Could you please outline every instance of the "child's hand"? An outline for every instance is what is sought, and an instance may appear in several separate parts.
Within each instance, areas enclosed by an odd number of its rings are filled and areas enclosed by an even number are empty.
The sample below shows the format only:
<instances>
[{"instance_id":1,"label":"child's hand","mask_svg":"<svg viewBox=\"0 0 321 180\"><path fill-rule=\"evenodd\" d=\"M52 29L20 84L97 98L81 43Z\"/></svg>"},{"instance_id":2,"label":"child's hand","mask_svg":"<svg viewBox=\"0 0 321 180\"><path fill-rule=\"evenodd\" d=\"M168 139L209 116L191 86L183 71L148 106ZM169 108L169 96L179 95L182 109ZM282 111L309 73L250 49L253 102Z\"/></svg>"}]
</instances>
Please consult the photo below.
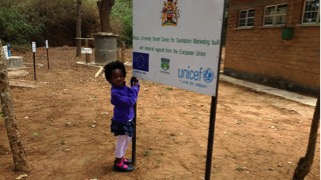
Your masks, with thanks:
<instances>
[{"instance_id":1,"label":"child's hand","mask_svg":"<svg viewBox=\"0 0 321 180\"><path fill-rule=\"evenodd\" d=\"M135 77L132 77L130 81L131 86L138 86L139 84L139 79Z\"/></svg>"}]
</instances>

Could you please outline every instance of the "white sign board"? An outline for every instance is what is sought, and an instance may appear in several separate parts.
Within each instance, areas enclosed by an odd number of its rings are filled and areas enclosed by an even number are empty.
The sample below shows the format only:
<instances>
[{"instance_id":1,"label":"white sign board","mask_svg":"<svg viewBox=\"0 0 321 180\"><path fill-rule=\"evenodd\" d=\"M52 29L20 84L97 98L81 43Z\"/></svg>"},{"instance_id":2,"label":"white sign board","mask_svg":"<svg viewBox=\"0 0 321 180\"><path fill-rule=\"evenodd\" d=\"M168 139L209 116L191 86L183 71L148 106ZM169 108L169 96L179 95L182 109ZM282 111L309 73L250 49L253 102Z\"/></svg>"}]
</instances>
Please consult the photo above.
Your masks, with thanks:
<instances>
[{"instance_id":1,"label":"white sign board","mask_svg":"<svg viewBox=\"0 0 321 180\"><path fill-rule=\"evenodd\" d=\"M224 4L224 0L208 0L204 1L188 0L181 1L175 0L167 0L163 1L157 0L134 0L133 5L134 9L133 32L133 76L201 93L213 96L216 96L217 74L219 70L219 62L220 44Z\"/></svg>"},{"instance_id":2,"label":"white sign board","mask_svg":"<svg viewBox=\"0 0 321 180\"><path fill-rule=\"evenodd\" d=\"M32 52L36 52L36 42L32 42Z\"/></svg>"},{"instance_id":3,"label":"white sign board","mask_svg":"<svg viewBox=\"0 0 321 180\"><path fill-rule=\"evenodd\" d=\"M81 51L81 53L84 54L92 54L92 48L83 48L82 46Z\"/></svg>"},{"instance_id":4,"label":"white sign board","mask_svg":"<svg viewBox=\"0 0 321 180\"><path fill-rule=\"evenodd\" d=\"M3 47L4 54L6 59L8 60L9 55L8 54L8 46L3 46L2 49Z\"/></svg>"}]
</instances>

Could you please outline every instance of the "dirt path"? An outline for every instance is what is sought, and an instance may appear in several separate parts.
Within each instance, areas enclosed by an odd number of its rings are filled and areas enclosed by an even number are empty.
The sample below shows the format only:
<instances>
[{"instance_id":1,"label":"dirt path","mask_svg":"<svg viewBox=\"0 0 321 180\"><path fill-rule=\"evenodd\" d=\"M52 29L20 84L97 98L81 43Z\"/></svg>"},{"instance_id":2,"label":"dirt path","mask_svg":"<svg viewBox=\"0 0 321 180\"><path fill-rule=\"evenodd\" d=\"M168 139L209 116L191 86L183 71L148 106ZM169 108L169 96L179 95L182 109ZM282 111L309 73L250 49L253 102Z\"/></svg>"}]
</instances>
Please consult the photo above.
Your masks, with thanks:
<instances>
[{"instance_id":1,"label":"dirt path","mask_svg":"<svg viewBox=\"0 0 321 180\"><path fill-rule=\"evenodd\" d=\"M95 74L100 69L76 64L80 59L73 58L75 52L73 48L63 47L50 50L51 70L46 69L45 52L41 49L37 50L37 60L45 66L37 67L37 88L12 88L15 109L27 157L33 168L27 179L109 179L113 180L122 179L203 179L205 172L205 167L210 105L211 97L168 86L157 84L152 82L142 81L138 104L137 137L137 166L135 172L123 174L112 172L113 155L115 146L115 137L108 131L113 108L110 104L110 86L102 76L95 78ZM218 101L212 171L212 179L232 180L237 179L277 179L282 180L291 178L299 158L305 154L310 126L314 108L270 95L255 93L241 87L220 82ZM2 118L0 120L0 179L14 179L19 175L11 171L13 164L5 129ZM315 159L310 173L306 179L311 180L320 179L320 144L318 139ZM33 81L33 69L28 67L29 75L21 77L14 77L13 80ZM32 53L27 53L23 55L25 62L32 63ZM132 70L128 68L128 81Z\"/></svg>"}]
</instances>

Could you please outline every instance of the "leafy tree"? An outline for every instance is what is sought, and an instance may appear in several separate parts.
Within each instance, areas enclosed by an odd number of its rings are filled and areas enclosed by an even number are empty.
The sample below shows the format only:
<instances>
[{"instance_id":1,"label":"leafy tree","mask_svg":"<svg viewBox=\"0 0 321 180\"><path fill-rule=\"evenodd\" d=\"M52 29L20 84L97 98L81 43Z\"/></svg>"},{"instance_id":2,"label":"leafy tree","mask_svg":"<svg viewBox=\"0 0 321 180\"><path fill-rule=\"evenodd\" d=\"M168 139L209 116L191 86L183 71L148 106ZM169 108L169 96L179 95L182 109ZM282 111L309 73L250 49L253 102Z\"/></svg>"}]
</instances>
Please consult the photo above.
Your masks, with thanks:
<instances>
[{"instance_id":1,"label":"leafy tree","mask_svg":"<svg viewBox=\"0 0 321 180\"><path fill-rule=\"evenodd\" d=\"M36 39L40 37L44 28L44 18L40 17L39 16L36 12L26 12L26 9L23 9L21 6L13 7L0 6L0 34L1 34L0 38L1 38L6 42L12 42L21 44L25 44L29 43L32 39Z\"/></svg>"},{"instance_id":2,"label":"leafy tree","mask_svg":"<svg viewBox=\"0 0 321 180\"><path fill-rule=\"evenodd\" d=\"M132 14L133 14L132 4L132 0L117 0L114 5L112 11L111 15L112 25L114 32L120 35L121 39L121 40L125 41L127 45L132 45L132 35L133 31L132 30L133 18Z\"/></svg>"},{"instance_id":3,"label":"leafy tree","mask_svg":"<svg viewBox=\"0 0 321 180\"><path fill-rule=\"evenodd\" d=\"M49 40L50 46L75 45L76 29L76 0L56 0L52 1L46 0L28 0L24 1L16 0L0 0L0 38L5 42L9 42L14 45L15 44L30 46L31 41L36 41L38 46L44 45L44 40ZM127 44L132 44L132 0L99 0L102 6L108 6L106 12L107 16L109 14L110 18L101 18L105 20L101 26L100 22L99 11L97 11L97 1L89 0L82 0L81 37L91 37L93 33L99 32L101 27L105 29L106 32L112 32L119 35L121 39L126 41Z\"/></svg>"}]
</instances>

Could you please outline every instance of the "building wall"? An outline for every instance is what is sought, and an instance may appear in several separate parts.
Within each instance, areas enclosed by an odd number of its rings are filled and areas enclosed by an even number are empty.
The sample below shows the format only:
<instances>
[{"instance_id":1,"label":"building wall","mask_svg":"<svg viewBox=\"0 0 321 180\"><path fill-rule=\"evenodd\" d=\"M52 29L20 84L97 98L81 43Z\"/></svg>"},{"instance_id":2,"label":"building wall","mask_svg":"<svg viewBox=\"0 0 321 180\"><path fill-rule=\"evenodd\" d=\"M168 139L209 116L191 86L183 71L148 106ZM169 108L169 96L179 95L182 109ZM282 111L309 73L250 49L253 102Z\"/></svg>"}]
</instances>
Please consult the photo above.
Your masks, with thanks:
<instances>
[{"instance_id":1,"label":"building wall","mask_svg":"<svg viewBox=\"0 0 321 180\"><path fill-rule=\"evenodd\" d=\"M309 26L301 24L302 14L304 4L304 0L229 0L228 23L226 42L226 50L224 66L224 74L244 79L266 83L274 84L280 87L291 90L306 92L310 94L318 94L320 86L320 27L316 25ZM294 27L294 38L290 40L282 40L282 31L283 27L264 27L263 23L264 7L268 5L277 5L275 4L288 3L286 27ZM237 27L238 22L239 10L249 9L250 8L255 8L255 12L254 27L246 29Z\"/></svg>"}]
</instances>

